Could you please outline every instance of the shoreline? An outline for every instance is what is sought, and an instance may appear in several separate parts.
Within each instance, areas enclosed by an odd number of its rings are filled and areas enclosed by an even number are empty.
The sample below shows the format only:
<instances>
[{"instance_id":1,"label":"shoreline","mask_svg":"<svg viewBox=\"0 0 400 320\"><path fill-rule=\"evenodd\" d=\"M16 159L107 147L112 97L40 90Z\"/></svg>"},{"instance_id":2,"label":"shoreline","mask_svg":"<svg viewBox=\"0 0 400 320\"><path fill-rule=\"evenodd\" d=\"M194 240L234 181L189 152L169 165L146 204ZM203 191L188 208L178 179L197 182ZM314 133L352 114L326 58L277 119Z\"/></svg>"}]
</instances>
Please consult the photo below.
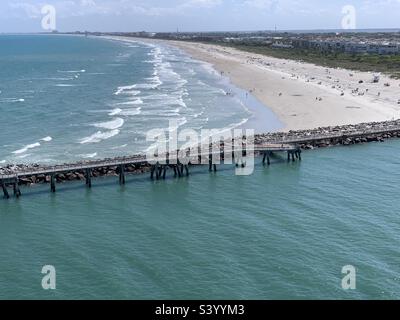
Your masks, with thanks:
<instances>
[{"instance_id":1,"label":"shoreline","mask_svg":"<svg viewBox=\"0 0 400 320\"><path fill-rule=\"evenodd\" d=\"M322 127L346 125L378 121L388 121L400 118L400 81L383 75L379 83L372 83L373 73L341 69L328 68L302 62L269 57L217 45L178 41L121 37L114 37L114 39L168 44L184 51L195 59L209 63L219 72L230 79L231 83L253 95L276 115L285 126L284 131L308 129Z\"/></svg>"},{"instance_id":2,"label":"shoreline","mask_svg":"<svg viewBox=\"0 0 400 320\"><path fill-rule=\"evenodd\" d=\"M198 59L186 51L176 45L172 45L169 41L154 39L146 39L130 37L114 36L101 36L100 38L107 40L126 42L139 42L144 44L168 46L181 51L181 53L202 64L213 72L219 78L218 83L226 89L242 103L244 110L251 112L251 117L243 124L236 127L238 129L251 129L255 130L255 133L276 132L284 130L285 125L274 111L269 108L254 95L250 93L241 87L234 84L226 74L223 74L211 63L202 59Z\"/></svg>"}]
</instances>

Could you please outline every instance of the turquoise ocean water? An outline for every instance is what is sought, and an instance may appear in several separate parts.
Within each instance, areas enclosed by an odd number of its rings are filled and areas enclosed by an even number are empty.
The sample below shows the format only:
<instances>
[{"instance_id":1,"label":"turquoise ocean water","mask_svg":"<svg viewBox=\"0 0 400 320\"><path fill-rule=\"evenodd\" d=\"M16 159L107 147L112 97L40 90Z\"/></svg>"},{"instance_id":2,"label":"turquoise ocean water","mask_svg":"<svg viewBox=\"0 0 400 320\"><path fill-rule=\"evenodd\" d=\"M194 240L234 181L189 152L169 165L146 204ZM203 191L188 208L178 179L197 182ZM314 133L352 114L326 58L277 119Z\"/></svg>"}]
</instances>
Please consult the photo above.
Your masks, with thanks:
<instances>
[{"instance_id":1,"label":"turquoise ocean water","mask_svg":"<svg viewBox=\"0 0 400 320\"><path fill-rule=\"evenodd\" d=\"M23 188L21 199L0 200L0 298L87 299L342 299L387 299L400 297L399 211L400 201L398 196L400 140L385 142L304 152L302 163L288 163L278 155L270 168L257 163L254 174L246 177L235 176L233 168L226 166L211 175L206 167L193 169L191 177L150 182L148 175L128 177L126 186L120 187L116 178L94 179L92 190L87 190L81 182L58 185L56 195L50 194L48 185ZM154 62L145 67L127 57L132 50L138 50L143 59L154 58L154 47L94 39L63 37L41 38L8 36L0 38L0 72L1 145L0 158L8 163L39 161L55 162L73 160L84 154L99 157L126 152L110 147L127 145L127 150L133 152L147 148L140 136L142 121L152 126L164 120L163 112L186 118L188 126L226 127L253 117L252 106L245 109L238 98L241 92L229 97L218 92L232 89L205 66L182 56L175 64L165 60L181 54L169 48L157 49L176 76L176 82L168 88L151 89L150 85L166 86L174 77L171 73L158 81L154 78L145 87L143 79L154 77ZM357 268L357 289L352 292L341 289L342 269L346 264ZM43 291L41 270L44 265L53 265L57 271L57 290ZM145 103L165 89L164 101L170 91L178 103ZM53 51L46 53L36 41L50 43ZM270 121L271 130L280 126L272 115L265 115ZM132 75L127 67L148 69ZM193 65L195 74L184 66L180 72L181 62ZM180 88L177 74L188 82ZM220 103L230 111L219 114ZM207 108L202 115L191 117L202 109ZM121 104L137 100L141 99L144 103ZM181 88L187 89L187 94L180 97ZM93 125L114 121L114 125ZM54 77L58 80L32 80ZM116 61L108 62L112 56Z\"/></svg>"}]
</instances>

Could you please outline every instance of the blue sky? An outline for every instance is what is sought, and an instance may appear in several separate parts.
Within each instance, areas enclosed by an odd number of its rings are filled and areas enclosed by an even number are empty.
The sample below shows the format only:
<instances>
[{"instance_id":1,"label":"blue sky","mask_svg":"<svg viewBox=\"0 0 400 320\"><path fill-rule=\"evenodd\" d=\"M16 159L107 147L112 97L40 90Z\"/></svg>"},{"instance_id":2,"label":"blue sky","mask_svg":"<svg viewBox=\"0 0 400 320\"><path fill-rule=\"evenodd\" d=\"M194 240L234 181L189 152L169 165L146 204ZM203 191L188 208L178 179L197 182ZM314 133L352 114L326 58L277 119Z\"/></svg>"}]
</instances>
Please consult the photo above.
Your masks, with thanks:
<instances>
[{"instance_id":1,"label":"blue sky","mask_svg":"<svg viewBox=\"0 0 400 320\"><path fill-rule=\"evenodd\" d=\"M236 30L273 30L276 24L279 30L308 29L339 29L343 18L342 9L344 5L352 5L356 8L357 18L357 28L400 28L400 0L268 0L115 0L0 0L0 32L35 32L42 31L41 26L42 15L41 8L48 3L56 8L57 16L57 29L61 31L87 30L94 31L174 31L178 28L183 31Z\"/></svg>"}]
</instances>

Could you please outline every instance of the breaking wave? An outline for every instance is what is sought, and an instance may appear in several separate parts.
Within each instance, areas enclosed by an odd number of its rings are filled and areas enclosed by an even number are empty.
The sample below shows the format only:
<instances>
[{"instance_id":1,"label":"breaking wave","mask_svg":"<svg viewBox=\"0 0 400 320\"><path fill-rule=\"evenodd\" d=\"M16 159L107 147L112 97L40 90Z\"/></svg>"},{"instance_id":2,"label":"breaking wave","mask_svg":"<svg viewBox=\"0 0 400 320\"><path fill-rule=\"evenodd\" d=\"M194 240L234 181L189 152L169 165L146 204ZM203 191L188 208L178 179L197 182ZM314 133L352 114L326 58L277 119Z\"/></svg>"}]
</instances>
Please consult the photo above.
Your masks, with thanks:
<instances>
[{"instance_id":1,"label":"breaking wave","mask_svg":"<svg viewBox=\"0 0 400 320\"><path fill-rule=\"evenodd\" d=\"M80 139L79 142L81 144L98 143L104 140L106 140L115 136L119 134L120 132L119 128L114 130L106 132L99 131L92 135L91 136Z\"/></svg>"},{"instance_id":2,"label":"breaking wave","mask_svg":"<svg viewBox=\"0 0 400 320\"><path fill-rule=\"evenodd\" d=\"M118 129L124 125L124 120L121 118L116 118L116 119L106 122L104 122L93 124L94 127L107 129L112 130Z\"/></svg>"}]
</instances>

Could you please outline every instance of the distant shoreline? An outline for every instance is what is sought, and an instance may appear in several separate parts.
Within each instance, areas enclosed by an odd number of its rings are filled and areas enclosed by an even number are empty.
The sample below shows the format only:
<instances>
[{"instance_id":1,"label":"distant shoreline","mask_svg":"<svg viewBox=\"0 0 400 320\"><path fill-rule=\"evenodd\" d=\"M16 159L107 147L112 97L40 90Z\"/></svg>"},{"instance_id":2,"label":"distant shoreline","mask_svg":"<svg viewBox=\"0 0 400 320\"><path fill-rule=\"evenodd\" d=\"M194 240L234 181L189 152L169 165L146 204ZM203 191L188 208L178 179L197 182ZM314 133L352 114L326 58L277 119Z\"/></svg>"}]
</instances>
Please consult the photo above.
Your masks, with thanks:
<instances>
[{"instance_id":1,"label":"distant shoreline","mask_svg":"<svg viewBox=\"0 0 400 320\"><path fill-rule=\"evenodd\" d=\"M196 59L210 63L217 70L230 79L232 83L255 96L259 101L272 110L285 125L284 131L298 130L332 126L345 125L377 121L387 121L400 118L400 80L392 79L387 76L382 75L379 84L372 83L373 74L369 72L363 72L341 69L328 68L291 60L280 59L242 51L228 47L198 43L178 41L122 37L110 37L116 39L136 41L166 43L180 48Z\"/></svg>"},{"instance_id":2,"label":"distant shoreline","mask_svg":"<svg viewBox=\"0 0 400 320\"><path fill-rule=\"evenodd\" d=\"M255 133L260 134L266 132L276 132L284 129L284 124L275 113L256 97L239 86L235 85L231 80L227 74L221 74L216 68L215 70L214 65L206 61L192 57L192 55L181 48L178 47L168 41L126 37L102 36L103 39L129 42L129 41L153 44L159 44L176 48L180 50L184 54L189 56L202 63L216 73L221 75L220 82L223 85L228 87L229 94L240 100L246 110L250 111L252 115L244 124L237 127L237 129L251 129L255 131Z\"/></svg>"},{"instance_id":3,"label":"distant shoreline","mask_svg":"<svg viewBox=\"0 0 400 320\"><path fill-rule=\"evenodd\" d=\"M196 58L213 64L216 69L227 74L234 84L250 92L266 105L271 108L286 125L285 130L297 130L340 125L345 125L376 121L386 121L400 118L400 81L382 75L379 84L372 83L372 73L340 69L335 69L318 66L312 64L274 58L241 51L232 48L213 45L179 42L174 41L173 44L184 50ZM390 84L386 88L385 84Z\"/></svg>"}]
</instances>

